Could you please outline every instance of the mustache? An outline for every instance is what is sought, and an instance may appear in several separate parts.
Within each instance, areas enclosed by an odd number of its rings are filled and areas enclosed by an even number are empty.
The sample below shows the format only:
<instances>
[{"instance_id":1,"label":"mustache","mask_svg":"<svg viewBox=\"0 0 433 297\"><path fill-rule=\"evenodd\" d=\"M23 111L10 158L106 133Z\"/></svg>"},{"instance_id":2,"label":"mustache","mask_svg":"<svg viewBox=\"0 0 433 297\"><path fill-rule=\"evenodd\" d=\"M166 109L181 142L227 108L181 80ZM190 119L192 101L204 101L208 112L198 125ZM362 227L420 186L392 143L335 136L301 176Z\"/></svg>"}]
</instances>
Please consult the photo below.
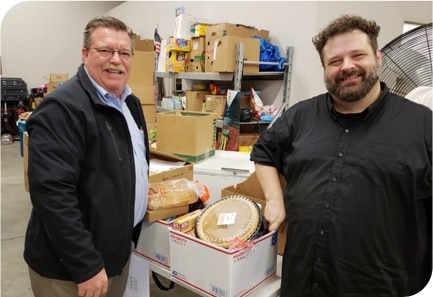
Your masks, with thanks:
<instances>
[{"instance_id":1,"label":"mustache","mask_svg":"<svg viewBox=\"0 0 433 297\"><path fill-rule=\"evenodd\" d=\"M110 70L113 71L119 71L123 73L127 72L126 71L124 67L120 65L109 65L105 67L104 66L104 71Z\"/></svg>"},{"instance_id":2,"label":"mustache","mask_svg":"<svg viewBox=\"0 0 433 297\"><path fill-rule=\"evenodd\" d=\"M366 72L362 70L353 70L349 72L344 72L336 77L336 81L344 80L345 79L351 77L357 76L364 77L366 74Z\"/></svg>"}]
</instances>

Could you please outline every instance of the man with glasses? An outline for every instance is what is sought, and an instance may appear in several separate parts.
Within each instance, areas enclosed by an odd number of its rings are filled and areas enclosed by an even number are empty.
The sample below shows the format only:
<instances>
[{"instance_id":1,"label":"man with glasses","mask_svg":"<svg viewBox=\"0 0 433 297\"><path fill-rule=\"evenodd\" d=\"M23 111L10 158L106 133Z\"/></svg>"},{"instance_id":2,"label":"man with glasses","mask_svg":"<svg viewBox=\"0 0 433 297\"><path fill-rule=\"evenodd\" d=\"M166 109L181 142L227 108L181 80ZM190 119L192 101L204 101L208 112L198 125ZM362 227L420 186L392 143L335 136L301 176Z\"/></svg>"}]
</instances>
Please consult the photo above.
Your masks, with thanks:
<instances>
[{"instance_id":1,"label":"man with glasses","mask_svg":"<svg viewBox=\"0 0 433 297\"><path fill-rule=\"evenodd\" d=\"M126 286L132 243L137 242L147 204L149 150L146 124L139 99L133 95L127 83L130 74L134 44L133 32L124 22L112 17L97 17L89 21L85 28L82 52L82 63L73 77L45 97L26 122L29 138L29 159L28 172L30 196L33 207L25 238L24 258L29 266L29 273L33 292L36 297L49 296L122 297Z\"/></svg>"}]
</instances>

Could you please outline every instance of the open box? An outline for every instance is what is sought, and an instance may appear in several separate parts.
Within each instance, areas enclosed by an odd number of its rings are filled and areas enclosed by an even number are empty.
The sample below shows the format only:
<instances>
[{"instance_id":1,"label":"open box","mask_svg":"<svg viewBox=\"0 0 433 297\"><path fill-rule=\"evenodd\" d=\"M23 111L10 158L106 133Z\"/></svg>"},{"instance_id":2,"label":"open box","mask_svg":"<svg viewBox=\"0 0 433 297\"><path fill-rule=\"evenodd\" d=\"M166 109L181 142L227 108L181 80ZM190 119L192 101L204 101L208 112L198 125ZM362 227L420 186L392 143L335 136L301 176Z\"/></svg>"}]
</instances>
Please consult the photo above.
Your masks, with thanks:
<instances>
[{"instance_id":1,"label":"open box","mask_svg":"<svg viewBox=\"0 0 433 297\"><path fill-rule=\"evenodd\" d=\"M185 178L189 180L193 180L193 165L182 158L170 153L161 151L151 148L150 149L150 156L149 179L149 183L154 183L168 180L172 180ZM147 210L144 219L145 222L153 222L161 219L165 219L170 217L184 214L188 212L189 205L177 207L157 210Z\"/></svg>"},{"instance_id":2,"label":"open box","mask_svg":"<svg viewBox=\"0 0 433 297\"><path fill-rule=\"evenodd\" d=\"M253 247L229 250L209 243L187 234L169 228L170 238L170 268L172 275L176 282L182 282L197 289L205 294L205 296L214 296L235 297L244 296L271 277L276 274L276 263L277 259L276 248L276 243L277 233L274 232L268 233L253 241Z\"/></svg>"},{"instance_id":3,"label":"open box","mask_svg":"<svg viewBox=\"0 0 433 297\"><path fill-rule=\"evenodd\" d=\"M265 197L261 187L259 181L255 172L253 172L246 180L242 182L235 185L228 186L222 189L221 193L221 197L227 196L235 194L239 194L244 195L250 198L254 201L259 204L263 212L266 202ZM287 228L287 223L284 228L278 231L277 252L279 255L283 255L286 240ZM284 190L286 183L284 177L280 174L280 183L283 190Z\"/></svg>"}]
</instances>

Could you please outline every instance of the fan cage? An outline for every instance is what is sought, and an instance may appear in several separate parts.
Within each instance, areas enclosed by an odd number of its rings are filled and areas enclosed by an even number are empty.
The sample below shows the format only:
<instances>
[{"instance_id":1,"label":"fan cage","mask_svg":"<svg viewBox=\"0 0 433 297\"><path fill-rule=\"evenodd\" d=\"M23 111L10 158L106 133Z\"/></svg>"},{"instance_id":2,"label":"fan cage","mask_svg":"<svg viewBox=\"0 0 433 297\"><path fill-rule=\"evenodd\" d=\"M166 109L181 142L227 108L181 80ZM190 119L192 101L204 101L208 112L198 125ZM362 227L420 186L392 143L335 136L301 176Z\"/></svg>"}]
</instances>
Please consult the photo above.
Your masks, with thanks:
<instances>
[{"instance_id":1,"label":"fan cage","mask_svg":"<svg viewBox=\"0 0 433 297\"><path fill-rule=\"evenodd\" d=\"M381 49L382 55L382 66L381 81L385 82L392 92L401 96L404 96L417 87L422 86L432 86L432 22L415 28L399 36L390 42Z\"/></svg>"}]
</instances>

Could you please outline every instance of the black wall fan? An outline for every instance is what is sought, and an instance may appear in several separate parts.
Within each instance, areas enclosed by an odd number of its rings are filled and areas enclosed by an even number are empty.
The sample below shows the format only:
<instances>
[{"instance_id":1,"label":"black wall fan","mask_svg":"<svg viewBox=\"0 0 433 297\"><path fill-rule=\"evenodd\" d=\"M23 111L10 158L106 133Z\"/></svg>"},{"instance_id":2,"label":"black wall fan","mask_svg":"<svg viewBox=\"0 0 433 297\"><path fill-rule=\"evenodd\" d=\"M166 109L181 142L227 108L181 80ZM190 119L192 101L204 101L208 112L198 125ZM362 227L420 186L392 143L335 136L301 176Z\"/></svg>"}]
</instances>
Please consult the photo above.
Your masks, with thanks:
<instances>
[{"instance_id":1,"label":"black wall fan","mask_svg":"<svg viewBox=\"0 0 433 297\"><path fill-rule=\"evenodd\" d=\"M392 92L401 96L404 96L414 89L420 86L432 86L432 77L433 73L432 68L433 49L432 38L432 22L415 28L399 36L390 42L381 49L383 62L382 65L382 73L380 79L385 82Z\"/></svg>"}]
</instances>

